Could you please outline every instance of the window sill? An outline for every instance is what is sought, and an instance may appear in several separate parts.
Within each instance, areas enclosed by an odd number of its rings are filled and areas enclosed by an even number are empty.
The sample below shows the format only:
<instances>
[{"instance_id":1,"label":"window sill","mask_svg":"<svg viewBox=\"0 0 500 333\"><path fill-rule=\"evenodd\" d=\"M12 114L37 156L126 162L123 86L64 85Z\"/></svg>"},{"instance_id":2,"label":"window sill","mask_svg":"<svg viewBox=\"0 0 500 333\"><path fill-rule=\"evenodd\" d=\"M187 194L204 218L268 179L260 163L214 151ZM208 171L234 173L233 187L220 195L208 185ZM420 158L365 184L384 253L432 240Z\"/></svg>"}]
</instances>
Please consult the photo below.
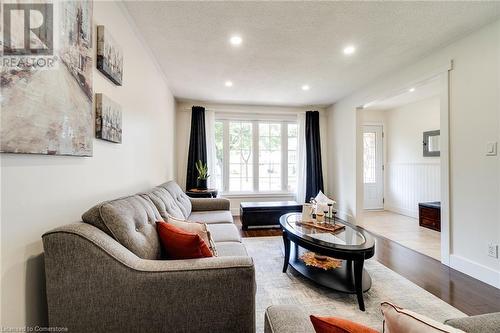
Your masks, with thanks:
<instances>
[{"instance_id":1,"label":"window sill","mask_svg":"<svg viewBox=\"0 0 500 333\"><path fill-rule=\"evenodd\" d=\"M284 197L295 197L295 193L285 192L231 192L223 192L218 194L222 197L229 198L263 198Z\"/></svg>"}]
</instances>

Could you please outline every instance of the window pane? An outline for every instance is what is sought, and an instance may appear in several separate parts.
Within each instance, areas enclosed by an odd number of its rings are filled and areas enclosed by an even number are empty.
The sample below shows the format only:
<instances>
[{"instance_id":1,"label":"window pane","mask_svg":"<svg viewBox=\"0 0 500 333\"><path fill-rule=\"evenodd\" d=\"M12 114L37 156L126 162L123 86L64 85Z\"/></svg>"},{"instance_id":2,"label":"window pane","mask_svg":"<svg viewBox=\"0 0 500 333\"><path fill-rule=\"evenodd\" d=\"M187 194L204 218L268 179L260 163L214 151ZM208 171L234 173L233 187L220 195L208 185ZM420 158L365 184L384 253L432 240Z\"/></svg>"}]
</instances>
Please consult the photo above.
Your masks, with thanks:
<instances>
[{"instance_id":1,"label":"window pane","mask_svg":"<svg viewBox=\"0 0 500 333\"><path fill-rule=\"evenodd\" d=\"M229 174L229 191L253 191L253 179L252 172L253 168L252 147L252 123L240 121L229 121L229 163L230 167Z\"/></svg>"},{"instance_id":2,"label":"window pane","mask_svg":"<svg viewBox=\"0 0 500 333\"><path fill-rule=\"evenodd\" d=\"M278 124L271 124L269 125L270 129L270 136L280 136L281 134L281 124L277 123Z\"/></svg>"},{"instance_id":3,"label":"window pane","mask_svg":"<svg viewBox=\"0 0 500 333\"><path fill-rule=\"evenodd\" d=\"M266 149L266 151L270 149L269 142L269 137L267 136L262 136L262 134L260 134L259 137L259 144L260 150L262 153L262 149ZM263 132L258 132L261 133Z\"/></svg>"},{"instance_id":4,"label":"window pane","mask_svg":"<svg viewBox=\"0 0 500 333\"><path fill-rule=\"evenodd\" d=\"M274 151L280 151L281 145L281 136L270 136L269 139L269 150Z\"/></svg>"},{"instance_id":5,"label":"window pane","mask_svg":"<svg viewBox=\"0 0 500 333\"><path fill-rule=\"evenodd\" d=\"M297 164L296 166L297 160L297 142L298 128L297 124L287 124L288 146L287 158L288 168L288 172L287 191L292 192L296 192L297 184Z\"/></svg>"},{"instance_id":6,"label":"window pane","mask_svg":"<svg viewBox=\"0 0 500 333\"><path fill-rule=\"evenodd\" d=\"M268 136L269 134L269 124L265 123L259 123L259 134L262 136Z\"/></svg>"},{"instance_id":7,"label":"window pane","mask_svg":"<svg viewBox=\"0 0 500 333\"><path fill-rule=\"evenodd\" d=\"M288 124L288 136L291 137L296 137L297 135L297 130L298 132L297 125L298 124Z\"/></svg>"},{"instance_id":8,"label":"window pane","mask_svg":"<svg viewBox=\"0 0 500 333\"><path fill-rule=\"evenodd\" d=\"M295 177L289 177L288 179L288 183L287 190L290 192L296 192L297 188L296 184L297 182L297 178Z\"/></svg>"},{"instance_id":9,"label":"window pane","mask_svg":"<svg viewBox=\"0 0 500 333\"><path fill-rule=\"evenodd\" d=\"M222 188L223 163L223 122L219 121L215 121L215 135L216 157L216 163L215 170L209 170L211 173L211 177L214 177L215 183L216 188Z\"/></svg>"},{"instance_id":10,"label":"window pane","mask_svg":"<svg viewBox=\"0 0 500 333\"><path fill-rule=\"evenodd\" d=\"M281 191L281 161L282 157L281 146L281 133L282 123L259 123L259 191Z\"/></svg>"}]
</instances>

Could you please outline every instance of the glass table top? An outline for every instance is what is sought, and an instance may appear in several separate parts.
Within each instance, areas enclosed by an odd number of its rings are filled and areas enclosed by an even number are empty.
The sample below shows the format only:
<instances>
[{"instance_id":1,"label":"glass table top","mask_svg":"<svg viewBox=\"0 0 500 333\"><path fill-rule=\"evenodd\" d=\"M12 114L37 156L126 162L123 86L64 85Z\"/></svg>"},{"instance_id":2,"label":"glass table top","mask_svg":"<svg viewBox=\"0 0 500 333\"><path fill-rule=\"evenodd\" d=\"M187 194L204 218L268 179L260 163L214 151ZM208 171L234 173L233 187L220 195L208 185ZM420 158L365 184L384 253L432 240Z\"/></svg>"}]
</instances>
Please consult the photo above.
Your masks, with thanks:
<instances>
[{"instance_id":1,"label":"glass table top","mask_svg":"<svg viewBox=\"0 0 500 333\"><path fill-rule=\"evenodd\" d=\"M286 219L286 228L290 231L299 236L306 239L321 243L327 246L334 246L338 245L349 246L360 246L366 243L365 236L349 225L342 223L343 221L335 219L335 224L343 226L345 228L335 231L325 230L300 224L301 214L289 214ZM322 224L318 225L333 224L333 220L328 220Z\"/></svg>"}]
</instances>

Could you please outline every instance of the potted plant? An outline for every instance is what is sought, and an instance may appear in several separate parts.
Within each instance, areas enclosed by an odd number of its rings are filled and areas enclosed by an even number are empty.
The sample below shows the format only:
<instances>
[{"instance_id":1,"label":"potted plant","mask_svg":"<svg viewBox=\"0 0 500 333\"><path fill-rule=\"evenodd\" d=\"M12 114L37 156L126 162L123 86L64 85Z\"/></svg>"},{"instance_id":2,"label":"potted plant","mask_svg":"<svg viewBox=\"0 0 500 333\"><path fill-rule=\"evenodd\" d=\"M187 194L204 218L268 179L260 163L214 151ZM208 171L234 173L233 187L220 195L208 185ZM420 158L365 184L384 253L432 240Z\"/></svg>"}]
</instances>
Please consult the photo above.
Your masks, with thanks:
<instances>
[{"instance_id":1,"label":"potted plant","mask_svg":"<svg viewBox=\"0 0 500 333\"><path fill-rule=\"evenodd\" d=\"M198 160L195 164L197 171L198 171L197 184L198 189L207 189L207 180L209 176L208 173L208 168L206 162L205 164L200 160Z\"/></svg>"}]
</instances>

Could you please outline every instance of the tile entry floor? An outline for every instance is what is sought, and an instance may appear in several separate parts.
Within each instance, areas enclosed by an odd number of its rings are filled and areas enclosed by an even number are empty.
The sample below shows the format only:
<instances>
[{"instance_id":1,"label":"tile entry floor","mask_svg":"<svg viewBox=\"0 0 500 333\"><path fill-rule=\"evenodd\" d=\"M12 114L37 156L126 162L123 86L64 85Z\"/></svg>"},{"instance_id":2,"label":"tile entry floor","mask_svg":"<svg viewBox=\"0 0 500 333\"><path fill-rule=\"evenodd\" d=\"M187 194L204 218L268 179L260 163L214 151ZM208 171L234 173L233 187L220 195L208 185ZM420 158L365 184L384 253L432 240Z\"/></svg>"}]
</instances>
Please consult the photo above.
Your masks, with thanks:
<instances>
[{"instance_id":1,"label":"tile entry floor","mask_svg":"<svg viewBox=\"0 0 500 333\"><path fill-rule=\"evenodd\" d=\"M440 261L441 260L440 249L440 232L420 227L417 219L387 211L365 211L362 219L358 225L373 233L396 242L404 246Z\"/></svg>"}]
</instances>

